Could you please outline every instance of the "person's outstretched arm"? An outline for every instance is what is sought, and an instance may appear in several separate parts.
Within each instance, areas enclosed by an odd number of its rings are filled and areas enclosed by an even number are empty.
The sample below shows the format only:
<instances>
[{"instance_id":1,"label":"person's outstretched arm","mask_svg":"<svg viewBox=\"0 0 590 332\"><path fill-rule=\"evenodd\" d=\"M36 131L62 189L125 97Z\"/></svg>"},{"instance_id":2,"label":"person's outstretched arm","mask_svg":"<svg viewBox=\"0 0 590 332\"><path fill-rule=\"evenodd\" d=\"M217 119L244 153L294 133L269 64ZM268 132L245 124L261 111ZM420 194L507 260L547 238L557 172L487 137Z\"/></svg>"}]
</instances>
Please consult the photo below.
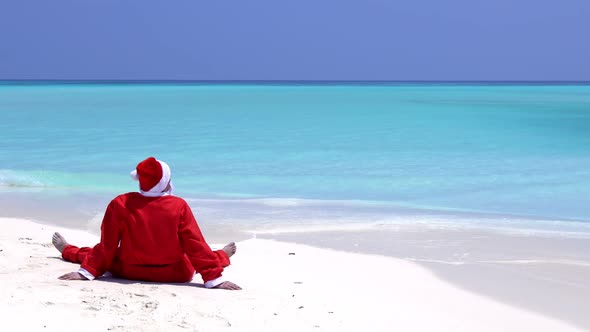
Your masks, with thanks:
<instances>
[{"instance_id":1,"label":"person's outstretched arm","mask_svg":"<svg viewBox=\"0 0 590 332\"><path fill-rule=\"evenodd\" d=\"M114 199L107 208L101 226L101 242L94 246L92 250L82 263L79 271L66 274L58 278L64 280L91 280L100 276L106 272L113 262L119 243L121 235L119 218L122 216L115 210L118 210Z\"/></svg>"},{"instance_id":2,"label":"person's outstretched arm","mask_svg":"<svg viewBox=\"0 0 590 332\"><path fill-rule=\"evenodd\" d=\"M235 284L229 281L225 281L222 276L223 268L222 263L206 242L198 226L195 218L188 204L184 204L179 229L179 236L183 250L187 255L191 263L195 269L202 276L206 288L217 288L233 290L242 289Z\"/></svg>"}]
</instances>

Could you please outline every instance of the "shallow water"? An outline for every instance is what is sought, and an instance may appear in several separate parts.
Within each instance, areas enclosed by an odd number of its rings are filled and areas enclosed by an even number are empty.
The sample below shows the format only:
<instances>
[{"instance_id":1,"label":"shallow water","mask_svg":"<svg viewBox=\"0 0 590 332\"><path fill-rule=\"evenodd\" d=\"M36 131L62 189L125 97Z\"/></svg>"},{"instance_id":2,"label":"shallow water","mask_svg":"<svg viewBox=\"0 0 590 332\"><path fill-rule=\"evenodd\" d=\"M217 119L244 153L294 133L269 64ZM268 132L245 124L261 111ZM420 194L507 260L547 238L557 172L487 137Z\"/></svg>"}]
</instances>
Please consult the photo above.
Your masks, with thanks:
<instances>
[{"instance_id":1,"label":"shallow water","mask_svg":"<svg viewBox=\"0 0 590 332\"><path fill-rule=\"evenodd\" d=\"M3 192L42 192L48 195L77 195L82 192L107 197L137 188L127 175L140 160L152 154L172 165L176 192L204 209L205 218L245 224L313 224L388 223L401 213L420 215L445 212L445 218L457 222L466 213L488 213L506 216L531 216L533 221L514 225L518 227L542 219L590 221L587 199L590 193L590 85L434 85L430 84L352 85L262 85L70 84L21 85L1 84L0 89L0 186ZM212 199L222 200L220 204L210 204Z\"/></svg>"}]
</instances>

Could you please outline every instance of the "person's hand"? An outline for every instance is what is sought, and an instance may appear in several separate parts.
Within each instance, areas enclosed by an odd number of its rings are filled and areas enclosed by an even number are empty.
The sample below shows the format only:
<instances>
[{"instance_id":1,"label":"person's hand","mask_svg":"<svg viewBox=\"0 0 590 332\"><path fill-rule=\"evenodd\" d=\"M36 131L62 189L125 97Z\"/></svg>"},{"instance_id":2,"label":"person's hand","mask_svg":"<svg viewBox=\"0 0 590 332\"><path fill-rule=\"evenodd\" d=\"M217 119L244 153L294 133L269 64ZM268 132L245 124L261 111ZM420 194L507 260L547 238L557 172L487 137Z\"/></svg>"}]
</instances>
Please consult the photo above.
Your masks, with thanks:
<instances>
[{"instance_id":1,"label":"person's hand","mask_svg":"<svg viewBox=\"0 0 590 332\"><path fill-rule=\"evenodd\" d=\"M222 283L214 287L214 288L218 289L233 290L241 290L241 287L229 281L226 281Z\"/></svg>"},{"instance_id":2,"label":"person's hand","mask_svg":"<svg viewBox=\"0 0 590 332\"><path fill-rule=\"evenodd\" d=\"M63 280L89 280L81 274L77 272L70 272L59 277L58 279Z\"/></svg>"}]
</instances>

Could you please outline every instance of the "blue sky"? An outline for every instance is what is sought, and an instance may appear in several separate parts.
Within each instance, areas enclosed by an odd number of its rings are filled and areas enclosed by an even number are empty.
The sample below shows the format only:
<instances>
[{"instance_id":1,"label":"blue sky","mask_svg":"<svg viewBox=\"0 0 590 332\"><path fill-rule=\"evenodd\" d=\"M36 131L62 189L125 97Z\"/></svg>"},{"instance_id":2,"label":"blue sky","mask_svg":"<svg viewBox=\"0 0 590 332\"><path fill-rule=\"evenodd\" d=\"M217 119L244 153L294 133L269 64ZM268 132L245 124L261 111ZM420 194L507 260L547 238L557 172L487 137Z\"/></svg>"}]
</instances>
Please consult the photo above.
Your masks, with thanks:
<instances>
[{"instance_id":1,"label":"blue sky","mask_svg":"<svg viewBox=\"0 0 590 332\"><path fill-rule=\"evenodd\" d=\"M590 80L590 0L414 0L410 1L380 0L256 0L224 1L174 0L170 1L132 0L0 0L0 79L99 79L248 80Z\"/></svg>"}]
</instances>

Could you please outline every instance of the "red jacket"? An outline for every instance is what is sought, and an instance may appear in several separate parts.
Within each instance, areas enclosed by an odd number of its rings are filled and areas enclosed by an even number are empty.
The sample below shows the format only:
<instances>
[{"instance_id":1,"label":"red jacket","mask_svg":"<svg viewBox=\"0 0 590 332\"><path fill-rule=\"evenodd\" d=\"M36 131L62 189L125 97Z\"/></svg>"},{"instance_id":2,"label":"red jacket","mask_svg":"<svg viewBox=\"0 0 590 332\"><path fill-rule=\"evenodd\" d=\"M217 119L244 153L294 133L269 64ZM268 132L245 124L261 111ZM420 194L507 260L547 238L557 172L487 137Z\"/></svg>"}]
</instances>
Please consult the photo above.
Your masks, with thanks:
<instances>
[{"instance_id":1,"label":"red jacket","mask_svg":"<svg viewBox=\"0 0 590 332\"><path fill-rule=\"evenodd\" d=\"M96 277L100 276L110 269L114 261L118 260L117 264L139 266L162 266L178 263L187 257L194 269L201 274L205 282L215 279L221 276L223 269L223 264L218 254L212 251L205 241L189 206L183 199L175 196L147 197L137 193L129 193L118 196L108 204L101 228L101 242L95 246L80 266Z\"/></svg>"}]
</instances>

